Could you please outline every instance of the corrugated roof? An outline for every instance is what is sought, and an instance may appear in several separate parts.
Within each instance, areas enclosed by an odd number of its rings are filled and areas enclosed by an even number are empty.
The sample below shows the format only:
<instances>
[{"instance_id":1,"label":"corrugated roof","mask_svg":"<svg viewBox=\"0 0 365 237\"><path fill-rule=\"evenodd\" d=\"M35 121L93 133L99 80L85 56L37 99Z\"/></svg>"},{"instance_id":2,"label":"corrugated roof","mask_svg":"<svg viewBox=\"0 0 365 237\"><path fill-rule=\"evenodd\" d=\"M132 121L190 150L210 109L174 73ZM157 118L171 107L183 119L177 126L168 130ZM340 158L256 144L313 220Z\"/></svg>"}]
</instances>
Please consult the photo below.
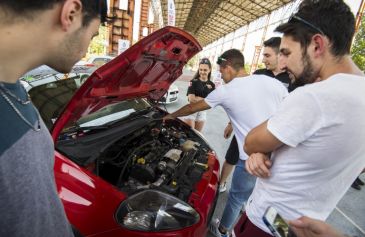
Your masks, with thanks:
<instances>
[{"instance_id":1,"label":"corrugated roof","mask_svg":"<svg viewBox=\"0 0 365 237\"><path fill-rule=\"evenodd\" d=\"M206 45L243 26L275 10L292 1L293 0L175 0L175 26L185 30L192 34L200 42L202 46ZM161 0L164 22L167 22L167 0Z\"/></svg>"}]
</instances>

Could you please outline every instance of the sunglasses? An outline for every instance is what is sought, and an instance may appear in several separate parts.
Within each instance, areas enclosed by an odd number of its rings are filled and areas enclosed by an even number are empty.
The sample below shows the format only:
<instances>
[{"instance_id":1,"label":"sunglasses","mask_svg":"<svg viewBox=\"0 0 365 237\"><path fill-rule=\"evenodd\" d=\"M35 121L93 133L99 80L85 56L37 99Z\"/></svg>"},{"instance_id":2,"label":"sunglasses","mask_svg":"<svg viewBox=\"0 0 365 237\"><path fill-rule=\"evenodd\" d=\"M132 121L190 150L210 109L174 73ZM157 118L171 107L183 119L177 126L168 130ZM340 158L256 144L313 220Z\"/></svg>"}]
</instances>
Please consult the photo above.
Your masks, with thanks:
<instances>
[{"instance_id":1,"label":"sunglasses","mask_svg":"<svg viewBox=\"0 0 365 237\"><path fill-rule=\"evenodd\" d=\"M216 63L221 66L225 66L227 63L228 65L228 60L222 57L218 57L217 60L217 62ZM225 65L223 65L224 63Z\"/></svg>"},{"instance_id":2,"label":"sunglasses","mask_svg":"<svg viewBox=\"0 0 365 237\"><path fill-rule=\"evenodd\" d=\"M201 60L199 64L203 64L210 65L211 64L209 60L210 59L205 58L201 59Z\"/></svg>"},{"instance_id":3,"label":"sunglasses","mask_svg":"<svg viewBox=\"0 0 365 237\"><path fill-rule=\"evenodd\" d=\"M108 15L108 9L107 0L97 0L98 4L98 11L100 16L100 20L103 26L104 25L107 23L112 23L116 18L116 14L111 15L113 16Z\"/></svg>"},{"instance_id":4,"label":"sunglasses","mask_svg":"<svg viewBox=\"0 0 365 237\"><path fill-rule=\"evenodd\" d=\"M288 23L295 21L302 23L316 31L323 35L325 35L323 31L318 27L314 25L306 20L294 14L289 18Z\"/></svg>"}]
</instances>

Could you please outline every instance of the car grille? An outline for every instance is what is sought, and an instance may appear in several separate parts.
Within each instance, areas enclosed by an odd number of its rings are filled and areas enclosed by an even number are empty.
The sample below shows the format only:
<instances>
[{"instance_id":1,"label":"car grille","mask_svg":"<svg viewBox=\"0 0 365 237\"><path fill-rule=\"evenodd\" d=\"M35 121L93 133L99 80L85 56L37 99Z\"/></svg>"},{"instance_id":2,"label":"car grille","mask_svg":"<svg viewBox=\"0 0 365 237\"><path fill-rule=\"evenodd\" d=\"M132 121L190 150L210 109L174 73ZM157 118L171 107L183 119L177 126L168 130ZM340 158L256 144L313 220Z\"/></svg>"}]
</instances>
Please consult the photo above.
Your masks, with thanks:
<instances>
[{"instance_id":1,"label":"car grille","mask_svg":"<svg viewBox=\"0 0 365 237\"><path fill-rule=\"evenodd\" d=\"M169 101L171 102L177 100L177 97L173 97L175 98L170 98Z\"/></svg>"}]
</instances>

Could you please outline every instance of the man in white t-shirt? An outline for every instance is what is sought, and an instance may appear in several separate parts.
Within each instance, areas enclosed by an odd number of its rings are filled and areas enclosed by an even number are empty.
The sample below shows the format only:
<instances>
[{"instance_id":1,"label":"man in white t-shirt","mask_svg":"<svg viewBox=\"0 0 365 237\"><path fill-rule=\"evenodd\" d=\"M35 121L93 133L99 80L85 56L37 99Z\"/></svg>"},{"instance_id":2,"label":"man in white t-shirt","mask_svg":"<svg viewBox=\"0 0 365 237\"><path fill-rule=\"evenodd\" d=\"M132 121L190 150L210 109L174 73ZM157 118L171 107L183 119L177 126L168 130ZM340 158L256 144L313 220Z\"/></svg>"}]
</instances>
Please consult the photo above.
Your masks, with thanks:
<instances>
[{"instance_id":1,"label":"man in white t-shirt","mask_svg":"<svg viewBox=\"0 0 365 237\"><path fill-rule=\"evenodd\" d=\"M271 235L262 218L268 206L273 206L284 219L291 220L306 216L325 221L365 165L365 76L353 62L349 54L354 30L355 19L350 9L342 0L303 0L298 11L286 23L279 26L276 31L284 34L280 48L282 62L289 73L293 74L295 78L306 85L289 94L271 118L251 131L246 138L244 148L249 156L246 167L250 173L258 177L255 187L246 207L247 220L244 228L236 225L236 235L242 237L249 236L262 237ZM245 228L255 229L255 232L245 233ZM270 159L263 154L271 154Z\"/></svg>"},{"instance_id":2,"label":"man in white t-shirt","mask_svg":"<svg viewBox=\"0 0 365 237\"><path fill-rule=\"evenodd\" d=\"M239 214L244 202L247 200L252 191L256 179L245 170L245 161L248 157L243 150L242 144L248 132L271 116L288 93L286 88L279 81L263 75L259 75L245 76L244 65L244 58L241 52L236 49L232 49L223 53L218 59L218 63L223 80L226 84L217 88L208 95L205 99L193 104L189 104L183 107L171 114L164 117L164 120L188 115L196 112L213 108L220 105L226 112L231 122L239 147L240 160L237 164L232 179L232 183L227 203L220 224L220 228L215 228L214 234L218 236L223 236L231 228Z\"/></svg>"}]
</instances>

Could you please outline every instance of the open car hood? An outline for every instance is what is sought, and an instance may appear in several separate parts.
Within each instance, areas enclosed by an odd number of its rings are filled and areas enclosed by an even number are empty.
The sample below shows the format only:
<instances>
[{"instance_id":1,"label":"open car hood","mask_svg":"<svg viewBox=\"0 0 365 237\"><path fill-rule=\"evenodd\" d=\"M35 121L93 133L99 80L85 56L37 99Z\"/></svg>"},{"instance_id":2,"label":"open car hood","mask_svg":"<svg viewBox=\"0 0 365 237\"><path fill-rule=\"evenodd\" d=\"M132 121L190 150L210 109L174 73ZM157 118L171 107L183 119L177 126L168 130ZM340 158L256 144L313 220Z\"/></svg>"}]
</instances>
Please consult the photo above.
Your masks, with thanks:
<instances>
[{"instance_id":1,"label":"open car hood","mask_svg":"<svg viewBox=\"0 0 365 237\"><path fill-rule=\"evenodd\" d=\"M188 60L201 50L201 46L192 36L180 29L173 27L165 27L151 34L138 42L114 59L101 67L94 72L79 89L75 94L55 123L53 128L52 135L55 142L59 134L65 126L75 123L79 118L94 112L109 104L128 99L139 97L148 97L156 100L165 94L169 87L182 73L183 66L187 63Z\"/></svg>"}]
</instances>

